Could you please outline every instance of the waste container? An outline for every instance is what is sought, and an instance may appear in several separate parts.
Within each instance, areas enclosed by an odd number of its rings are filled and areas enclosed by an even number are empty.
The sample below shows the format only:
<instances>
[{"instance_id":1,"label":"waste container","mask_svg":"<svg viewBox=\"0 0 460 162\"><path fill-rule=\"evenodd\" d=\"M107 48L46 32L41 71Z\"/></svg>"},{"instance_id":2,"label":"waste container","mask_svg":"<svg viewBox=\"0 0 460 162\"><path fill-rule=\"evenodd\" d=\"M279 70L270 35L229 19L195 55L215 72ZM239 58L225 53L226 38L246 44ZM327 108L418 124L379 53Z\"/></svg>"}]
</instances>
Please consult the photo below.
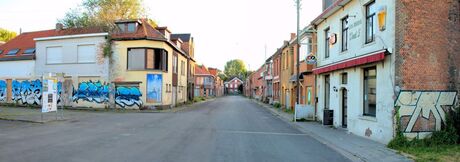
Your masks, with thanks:
<instances>
[{"instance_id":1,"label":"waste container","mask_svg":"<svg viewBox=\"0 0 460 162\"><path fill-rule=\"evenodd\" d=\"M333 125L333 110L324 110L323 115L323 125Z\"/></svg>"}]
</instances>

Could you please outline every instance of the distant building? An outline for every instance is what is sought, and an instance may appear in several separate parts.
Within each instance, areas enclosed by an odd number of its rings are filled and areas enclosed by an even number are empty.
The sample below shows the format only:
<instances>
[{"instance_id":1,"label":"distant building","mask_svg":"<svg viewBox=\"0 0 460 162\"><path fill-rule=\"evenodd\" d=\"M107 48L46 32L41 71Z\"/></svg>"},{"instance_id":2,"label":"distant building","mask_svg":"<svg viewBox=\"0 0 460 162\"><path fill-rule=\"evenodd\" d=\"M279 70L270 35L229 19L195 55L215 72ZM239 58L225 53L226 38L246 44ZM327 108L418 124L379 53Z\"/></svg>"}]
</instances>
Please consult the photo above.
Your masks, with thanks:
<instances>
[{"instance_id":1,"label":"distant building","mask_svg":"<svg viewBox=\"0 0 460 162\"><path fill-rule=\"evenodd\" d=\"M239 87L243 85L243 81L237 77L235 77L226 82L224 82L225 88L225 92L228 94L233 95L237 94L241 94L244 93L240 91Z\"/></svg>"},{"instance_id":2,"label":"distant building","mask_svg":"<svg viewBox=\"0 0 460 162\"><path fill-rule=\"evenodd\" d=\"M195 97L199 97L199 96L203 97L207 97L214 96L215 90L214 92L215 82L214 75L211 74L208 69L203 65L198 65L196 66L195 67L195 91L194 93Z\"/></svg>"}]
</instances>

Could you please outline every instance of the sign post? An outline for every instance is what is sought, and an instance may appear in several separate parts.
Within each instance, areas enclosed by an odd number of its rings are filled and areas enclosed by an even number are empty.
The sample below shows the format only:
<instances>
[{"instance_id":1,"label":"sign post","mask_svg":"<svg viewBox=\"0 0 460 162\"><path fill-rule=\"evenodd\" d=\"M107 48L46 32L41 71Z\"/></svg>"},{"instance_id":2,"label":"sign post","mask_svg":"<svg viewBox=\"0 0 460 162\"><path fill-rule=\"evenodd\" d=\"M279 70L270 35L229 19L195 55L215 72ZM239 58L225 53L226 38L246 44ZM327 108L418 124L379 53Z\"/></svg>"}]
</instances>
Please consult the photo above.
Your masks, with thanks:
<instances>
[{"instance_id":1,"label":"sign post","mask_svg":"<svg viewBox=\"0 0 460 162\"><path fill-rule=\"evenodd\" d=\"M51 72L48 77L43 77L43 84L42 103L42 121L43 119L43 113L46 113L55 111L56 113L56 121L57 119L57 80L53 78Z\"/></svg>"}]
</instances>

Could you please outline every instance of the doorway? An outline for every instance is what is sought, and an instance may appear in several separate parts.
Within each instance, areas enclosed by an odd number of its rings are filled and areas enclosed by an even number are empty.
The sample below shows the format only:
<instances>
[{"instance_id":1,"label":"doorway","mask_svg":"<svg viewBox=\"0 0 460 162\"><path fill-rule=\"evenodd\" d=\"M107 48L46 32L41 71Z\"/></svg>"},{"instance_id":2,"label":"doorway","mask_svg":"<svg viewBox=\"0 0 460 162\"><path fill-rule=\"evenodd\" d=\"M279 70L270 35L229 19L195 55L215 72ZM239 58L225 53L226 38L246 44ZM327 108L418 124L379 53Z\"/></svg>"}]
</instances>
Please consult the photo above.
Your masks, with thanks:
<instances>
[{"instance_id":1,"label":"doorway","mask_svg":"<svg viewBox=\"0 0 460 162\"><path fill-rule=\"evenodd\" d=\"M347 99L347 89L343 88L345 89L342 89L342 126L343 128L347 128L347 106L348 108L347 102L348 104Z\"/></svg>"}]
</instances>

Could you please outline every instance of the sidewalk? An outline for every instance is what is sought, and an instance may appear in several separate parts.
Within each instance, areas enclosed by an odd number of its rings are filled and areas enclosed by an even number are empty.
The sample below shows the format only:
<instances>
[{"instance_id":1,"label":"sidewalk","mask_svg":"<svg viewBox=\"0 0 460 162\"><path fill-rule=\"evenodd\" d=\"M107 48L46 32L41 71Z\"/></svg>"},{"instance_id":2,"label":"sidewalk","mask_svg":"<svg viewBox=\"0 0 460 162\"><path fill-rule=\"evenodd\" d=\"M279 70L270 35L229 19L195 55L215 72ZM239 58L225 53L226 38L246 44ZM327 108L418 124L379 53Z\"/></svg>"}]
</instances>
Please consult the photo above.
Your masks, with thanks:
<instances>
[{"instance_id":1,"label":"sidewalk","mask_svg":"<svg viewBox=\"0 0 460 162\"><path fill-rule=\"evenodd\" d=\"M324 126L319 123L315 122L293 122L293 114L289 114L273 107L274 106L268 105L254 100L253 101L270 111L274 115L285 121L324 144L330 147L343 155L353 161L383 161L387 162L400 161L414 161L408 158L407 158L393 150L388 148L383 144L351 134L347 133L346 130L332 128L328 126Z\"/></svg>"}]
</instances>

